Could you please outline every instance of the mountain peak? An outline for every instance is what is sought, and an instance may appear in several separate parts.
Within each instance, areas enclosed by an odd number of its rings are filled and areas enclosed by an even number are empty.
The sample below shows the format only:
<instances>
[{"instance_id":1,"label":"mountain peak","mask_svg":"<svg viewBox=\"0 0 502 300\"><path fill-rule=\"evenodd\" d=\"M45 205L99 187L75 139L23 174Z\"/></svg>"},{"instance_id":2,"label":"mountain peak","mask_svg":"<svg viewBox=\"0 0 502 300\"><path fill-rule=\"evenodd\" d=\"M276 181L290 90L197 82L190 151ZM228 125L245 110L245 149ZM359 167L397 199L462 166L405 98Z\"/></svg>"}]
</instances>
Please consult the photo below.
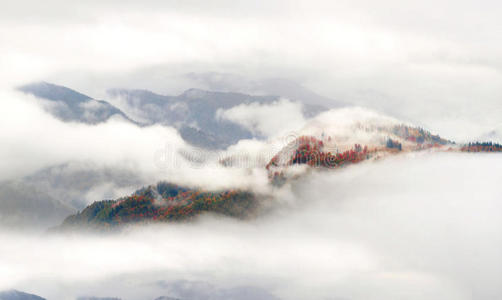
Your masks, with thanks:
<instances>
[{"instance_id":1,"label":"mountain peak","mask_svg":"<svg viewBox=\"0 0 502 300\"><path fill-rule=\"evenodd\" d=\"M92 99L92 98L84 94L78 92L72 89L62 86L42 81L41 81L31 83L18 87L18 90L28 94L31 94L37 97L46 99L54 101L61 101L69 103L71 102L78 103L82 102L86 102Z\"/></svg>"},{"instance_id":2,"label":"mountain peak","mask_svg":"<svg viewBox=\"0 0 502 300\"><path fill-rule=\"evenodd\" d=\"M39 296L27 293L12 289L13 290L9 290L0 292L0 299L3 300L46 300L46 299Z\"/></svg>"},{"instance_id":3,"label":"mountain peak","mask_svg":"<svg viewBox=\"0 0 502 300\"><path fill-rule=\"evenodd\" d=\"M200 98L208 94L210 92L201 89L195 88L190 88L182 93L182 96L192 99Z\"/></svg>"}]
</instances>

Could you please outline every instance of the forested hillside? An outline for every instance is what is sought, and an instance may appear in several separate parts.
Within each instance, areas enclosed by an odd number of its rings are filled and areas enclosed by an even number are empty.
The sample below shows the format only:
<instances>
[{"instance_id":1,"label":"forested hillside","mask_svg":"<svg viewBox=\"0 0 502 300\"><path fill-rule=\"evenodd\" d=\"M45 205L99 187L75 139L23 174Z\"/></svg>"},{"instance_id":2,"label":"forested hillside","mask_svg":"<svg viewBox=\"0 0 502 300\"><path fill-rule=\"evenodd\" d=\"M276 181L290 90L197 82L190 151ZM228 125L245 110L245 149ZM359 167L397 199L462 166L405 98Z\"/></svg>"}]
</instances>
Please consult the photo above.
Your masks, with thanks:
<instances>
[{"instance_id":1,"label":"forested hillside","mask_svg":"<svg viewBox=\"0 0 502 300\"><path fill-rule=\"evenodd\" d=\"M140 189L132 195L115 200L105 200L95 202L80 212L65 219L61 228L87 226L101 228L109 228L128 223L149 222L163 222L186 221L206 212L215 213L240 218L246 218L255 213L259 204L257 196L251 192L238 190L210 191L184 187L168 183L163 182Z\"/></svg>"}]
</instances>

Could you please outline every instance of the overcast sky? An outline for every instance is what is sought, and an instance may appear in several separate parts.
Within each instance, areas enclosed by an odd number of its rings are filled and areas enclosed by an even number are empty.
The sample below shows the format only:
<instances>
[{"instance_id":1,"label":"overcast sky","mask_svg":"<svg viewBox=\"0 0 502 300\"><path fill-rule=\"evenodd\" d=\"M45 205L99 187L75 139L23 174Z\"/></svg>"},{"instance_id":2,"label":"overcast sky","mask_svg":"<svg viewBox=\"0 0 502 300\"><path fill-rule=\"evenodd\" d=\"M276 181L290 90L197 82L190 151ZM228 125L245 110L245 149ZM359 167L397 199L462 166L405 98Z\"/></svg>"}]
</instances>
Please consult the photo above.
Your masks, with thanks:
<instances>
[{"instance_id":1,"label":"overcast sky","mask_svg":"<svg viewBox=\"0 0 502 300\"><path fill-rule=\"evenodd\" d=\"M293 79L325 96L376 109L417 123L449 137L463 139L477 136L499 125L502 111L502 4L497 1L400 1L394 0L370 1L192 1L34 1L21 0L4 3L0 15L0 61L3 84L12 85L32 80L45 79L72 86L97 97L103 95L104 89L121 85L139 87L156 87L162 92L177 92L188 85L178 85L175 79L188 72L221 72L237 74L256 79L275 77ZM141 76L132 76L141 70Z\"/></svg>"}]
</instances>

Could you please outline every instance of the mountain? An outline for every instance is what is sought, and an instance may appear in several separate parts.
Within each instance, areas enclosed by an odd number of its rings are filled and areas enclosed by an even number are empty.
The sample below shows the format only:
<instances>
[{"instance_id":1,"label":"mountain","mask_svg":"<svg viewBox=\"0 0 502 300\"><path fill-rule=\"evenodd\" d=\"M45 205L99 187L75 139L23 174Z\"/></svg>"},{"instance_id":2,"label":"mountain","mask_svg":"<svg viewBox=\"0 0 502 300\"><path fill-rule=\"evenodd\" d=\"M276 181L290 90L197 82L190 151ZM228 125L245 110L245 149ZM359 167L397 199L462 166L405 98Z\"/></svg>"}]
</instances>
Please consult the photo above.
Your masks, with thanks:
<instances>
[{"instance_id":1,"label":"mountain","mask_svg":"<svg viewBox=\"0 0 502 300\"><path fill-rule=\"evenodd\" d=\"M419 127L401 124L386 126L367 126L359 125L359 129L372 139L360 139L359 142L365 141L361 144L357 143L344 143L342 139L322 134L322 136L301 136L292 141L277 153L266 166L272 184L279 186L285 183L288 179L301 177L302 173L292 169L292 167L305 165L311 168L336 169L368 160L376 160L387 156L416 151L478 152L502 152L502 144L490 142L473 142L465 144L459 144L441 137ZM354 135L361 134L355 131Z\"/></svg>"},{"instance_id":2,"label":"mountain","mask_svg":"<svg viewBox=\"0 0 502 300\"><path fill-rule=\"evenodd\" d=\"M0 225L14 228L39 227L45 228L61 222L62 219L69 214L74 213L75 209L70 204L66 203L55 197L45 190L34 185L26 184L20 181L7 181L0 183Z\"/></svg>"},{"instance_id":3,"label":"mountain","mask_svg":"<svg viewBox=\"0 0 502 300\"><path fill-rule=\"evenodd\" d=\"M109 199L117 197L116 193L131 190L131 187L139 187L145 185L144 181L133 171L127 169L107 167L102 167L91 163L73 162L45 168L27 176L17 179L0 181L0 225L19 228L24 227L45 228L59 224L69 215L85 207L93 199Z\"/></svg>"},{"instance_id":4,"label":"mountain","mask_svg":"<svg viewBox=\"0 0 502 300\"><path fill-rule=\"evenodd\" d=\"M102 100L97 100L69 88L45 82L37 82L25 85L18 88L20 91L48 101L44 103L44 108L49 112L61 120L67 122L75 122L91 124L96 124L104 122L113 117L119 117L132 122L123 112L114 106L107 102Z\"/></svg>"},{"instance_id":5,"label":"mountain","mask_svg":"<svg viewBox=\"0 0 502 300\"><path fill-rule=\"evenodd\" d=\"M179 280L177 281L171 281L167 282L163 281L159 282L166 291L169 296L157 298L156 300L218 300L281 300L260 287L249 286L217 287L207 282L201 281L193 281Z\"/></svg>"},{"instance_id":6,"label":"mountain","mask_svg":"<svg viewBox=\"0 0 502 300\"><path fill-rule=\"evenodd\" d=\"M93 297L78 297L77 300L121 300L120 298L112 297L97 297L91 296Z\"/></svg>"},{"instance_id":7,"label":"mountain","mask_svg":"<svg viewBox=\"0 0 502 300\"><path fill-rule=\"evenodd\" d=\"M333 108L338 108L349 105L347 103L322 96L293 80L281 78L251 79L241 75L229 73L210 72L200 73L193 72L184 75L185 78L189 79L192 85L215 91L234 92L257 95L278 95L294 101L300 102L306 105Z\"/></svg>"},{"instance_id":8,"label":"mountain","mask_svg":"<svg viewBox=\"0 0 502 300\"><path fill-rule=\"evenodd\" d=\"M134 90L114 89L107 92L114 98L119 98L124 101L129 111L134 111L139 120L148 124L162 124L177 127L184 140L193 145L211 149L221 149L233 144L242 139L249 139L253 137L252 133L240 125L227 120L221 120L216 117L216 112L220 109L228 109L237 105L253 103L271 103L278 97L262 96L252 96L236 93L230 93L212 92L195 89L190 89L177 96L164 96L141 90Z\"/></svg>"},{"instance_id":9,"label":"mountain","mask_svg":"<svg viewBox=\"0 0 502 300\"><path fill-rule=\"evenodd\" d=\"M140 126L145 126L157 124L172 126L177 128L182 138L187 142L198 147L210 149L223 149L243 139L264 138L234 122L217 117L217 112L241 105L247 105L252 103L269 104L280 99L280 96L255 96L241 93L229 92L215 92L192 88L176 96L169 96L157 94L147 90L109 89L107 94L118 104L115 106L105 100L97 100L69 88L45 82L37 82L18 87L20 91L34 96L41 99L44 109L59 119L66 122L76 122L90 124L99 124L113 118L118 117ZM312 117L327 109L321 105L305 103L303 107L303 114L307 117Z\"/></svg>"},{"instance_id":10,"label":"mountain","mask_svg":"<svg viewBox=\"0 0 502 300\"><path fill-rule=\"evenodd\" d=\"M190 89L177 96L168 96L156 94L150 91L144 90L110 89L107 93L119 103L121 108L138 121L147 124L162 124L177 127L184 140L195 146L212 149L223 149L243 139L258 138L263 138L253 133L240 125L228 120L217 118L217 111L226 110L239 105L247 105L252 103L269 104L281 98L277 96L254 96L240 93L228 92L216 92L197 89ZM304 106L303 112L306 117L312 117L325 110L322 106L308 104Z\"/></svg>"},{"instance_id":11,"label":"mountain","mask_svg":"<svg viewBox=\"0 0 502 300\"><path fill-rule=\"evenodd\" d=\"M351 108L328 112L306 124L299 133L304 133L279 150L264 167L267 171L271 188L279 187L288 181L294 184L294 180L301 178L305 173L320 169L337 169L365 161L381 159L389 156L418 151L437 152L502 152L502 145L490 142L478 142L461 145L425 130L373 112L357 108ZM248 218L256 215L266 202L269 207L271 195L257 195L250 191L235 190L217 191L207 191L196 188L179 186L164 182L135 191L132 195L114 200L108 200L95 202L76 214L66 218L60 228L114 228L123 224L149 222L171 222L188 221L203 213L215 213L238 218ZM234 162L240 159L232 154L219 160L222 167L232 167ZM187 99L203 99L208 92L202 91L192 91L186 95ZM165 99L166 105L175 100Z\"/></svg>"},{"instance_id":12,"label":"mountain","mask_svg":"<svg viewBox=\"0 0 502 300\"><path fill-rule=\"evenodd\" d=\"M229 289L221 290L214 293L209 299L214 300L231 300L235 299L244 300L254 300L258 299L263 300L280 300L279 298L267 292L267 291L252 287L238 287Z\"/></svg>"},{"instance_id":13,"label":"mountain","mask_svg":"<svg viewBox=\"0 0 502 300\"><path fill-rule=\"evenodd\" d=\"M80 212L65 219L59 229L85 228L96 229L107 229L130 223L153 222L163 222L188 221L203 213L214 213L239 218L246 218L255 214L259 207L259 198L251 192L239 190L211 191L206 191L199 189L184 187L164 182L160 183L143 188L129 196L113 200L98 201L88 206Z\"/></svg>"},{"instance_id":14,"label":"mountain","mask_svg":"<svg viewBox=\"0 0 502 300\"><path fill-rule=\"evenodd\" d=\"M266 166L271 182L279 186L286 182L291 176L297 177L302 173L295 172L289 174L292 166L306 165L312 168L325 168L334 169L372 159L379 159L386 156L404 152L417 151L429 149L450 150L456 147L455 143L432 134L424 129L402 124L391 124L369 125L357 124L356 128L352 128L352 135L357 136L366 135L366 138L352 139L347 140L342 136L323 132L320 136L301 136L292 141L276 154Z\"/></svg>"},{"instance_id":15,"label":"mountain","mask_svg":"<svg viewBox=\"0 0 502 300\"><path fill-rule=\"evenodd\" d=\"M4 291L0 292L0 300L46 300L46 299L39 296L19 291L15 290L7 290L9 291Z\"/></svg>"},{"instance_id":16,"label":"mountain","mask_svg":"<svg viewBox=\"0 0 502 300\"><path fill-rule=\"evenodd\" d=\"M200 189L180 186L165 182L161 182L136 191L132 195L114 200L97 201L85 208L80 212L66 218L60 228L64 229L75 228L114 228L124 224L143 222L171 222L188 221L203 213L215 213L238 218L246 218L256 215L263 201L268 200L264 195L259 196L249 191L236 190L216 191L205 191ZM449 141L420 128L399 124L392 124L386 125L379 123L380 125L365 125L357 124L357 130L352 132L357 136L361 136L360 131L370 137L363 145L364 139L359 139L362 144L344 144L342 137L323 134L319 136L302 136L291 142L276 154L266 166L271 184L278 186L291 178L288 173L292 166L303 165L314 168L319 167L331 169L342 167L370 159L375 159L404 152L430 149L449 150L456 146L453 142ZM221 164L227 164L225 160Z\"/></svg>"}]
</instances>

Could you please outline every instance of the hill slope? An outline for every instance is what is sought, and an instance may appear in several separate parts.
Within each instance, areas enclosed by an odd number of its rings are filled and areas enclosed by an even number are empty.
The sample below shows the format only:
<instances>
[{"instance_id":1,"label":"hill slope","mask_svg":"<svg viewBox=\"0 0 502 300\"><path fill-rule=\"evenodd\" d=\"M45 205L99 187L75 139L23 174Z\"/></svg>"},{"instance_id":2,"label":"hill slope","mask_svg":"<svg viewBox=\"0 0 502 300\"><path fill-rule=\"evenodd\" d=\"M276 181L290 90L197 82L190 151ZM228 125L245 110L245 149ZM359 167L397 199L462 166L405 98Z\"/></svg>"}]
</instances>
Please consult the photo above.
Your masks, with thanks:
<instances>
[{"instance_id":1,"label":"hill slope","mask_svg":"<svg viewBox=\"0 0 502 300\"><path fill-rule=\"evenodd\" d=\"M252 103L269 104L281 98L277 96L254 96L240 93L228 92L216 92L197 89L190 89L177 96L168 96L156 94L150 91L143 90L112 89L108 91L111 98L115 99L120 107L141 122L148 124L162 124L177 127L184 140L196 146L213 149L223 149L242 139L262 138L238 124L231 121L218 118L216 113L220 110L225 110L239 105ZM303 114L309 118L326 109L321 106L304 104Z\"/></svg>"},{"instance_id":2,"label":"hill slope","mask_svg":"<svg viewBox=\"0 0 502 300\"><path fill-rule=\"evenodd\" d=\"M7 290L9 291L4 291L0 292L0 300L44 300L46 299L39 296L23 292L15 290Z\"/></svg>"},{"instance_id":3,"label":"hill slope","mask_svg":"<svg viewBox=\"0 0 502 300\"><path fill-rule=\"evenodd\" d=\"M106 121L114 117L118 117L141 126L158 124L176 127L183 139L194 146L210 149L223 149L243 139L262 138L237 123L217 117L217 111L229 109L238 105L255 103L268 104L278 100L281 96L256 96L231 92L216 92L197 89L189 89L177 96L159 95L147 90L109 89L108 93L116 105L104 100L97 100L69 88L45 82L35 82L17 88L21 91L41 99L44 109L58 118L66 122L76 122L90 124L98 124ZM304 104L302 113L307 117L312 117L327 109L319 105Z\"/></svg>"},{"instance_id":4,"label":"hill slope","mask_svg":"<svg viewBox=\"0 0 502 300\"><path fill-rule=\"evenodd\" d=\"M131 122L134 122L120 110L106 101L93 99L88 96L66 87L61 86L45 82L36 82L19 87L18 89L23 92L48 101L50 103L45 103L44 108L53 115L62 120L68 122L75 122L91 124L96 124L104 122L113 117L120 117Z\"/></svg>"},{"instance_id":5,"label":"hill slope","mask_svg":"<svg viewBox=\"0 0 502 300\"><path fill-rule=\"evenodd\" d=\"M136 191L133 195L115 200L107 200L95 202L77 214L67 217L61 227L62 229L75 228L112 228L124 224L146 222L171 222L188 221L203 213L215 213L238 218L247 218L256 215L262 203L260 198L251 191L233 190L211 192L162 182ZM502 152L502 145L491 143L470 143L466 145L457 145L453 142L432 134L424 129L399 124L388 127L372 127L375 136L370 139L378 142L371 144L355 144L350 146L339 144L330 136L317 137L313 136L302 136L296 139L286 146L275 155L266 166L269 176L270 184L279 187L289 180L301 178L304 172L298 172L294 167L303 166L309 169L336 169L368 160L377 159L406 152L427 150L434 151L479 152Z\"/></svg>"},{"instance_id":6,"label":"hill slope","mask_svg":"<svg viewBox=\"0 0 502 300\"><path fill-rule=\"evenodd\" d=\"M103 167L90 163L74 162L54 166L40 170L28 176L12 180L0 181L0 225L17 228L21 227L44 228L59 224L69 215L84 207L92 200L117 197L123 195L123 190L129 191L141 186L147 184L138 174L131 170L115 167Z\"/></svg>"},{"instance_id":7,"label":"hill slope","mask_svg":"<svg viewBox=\"0 0 502 300\"><path fill-rule=\"evenodd\" d=\"M92 228L112 228L123 224L145 222L162 222L185 221L207 212L214 213L240 218L246 218L256 213L259 206L259 201L256 195L248 191L234 190L212 192L175 185L164 182L140 189L130 196L114 200L107 200L95 202L80 212L65 219L61 227L62 229L87 227Z\"/></svg>"}]
</instances>

